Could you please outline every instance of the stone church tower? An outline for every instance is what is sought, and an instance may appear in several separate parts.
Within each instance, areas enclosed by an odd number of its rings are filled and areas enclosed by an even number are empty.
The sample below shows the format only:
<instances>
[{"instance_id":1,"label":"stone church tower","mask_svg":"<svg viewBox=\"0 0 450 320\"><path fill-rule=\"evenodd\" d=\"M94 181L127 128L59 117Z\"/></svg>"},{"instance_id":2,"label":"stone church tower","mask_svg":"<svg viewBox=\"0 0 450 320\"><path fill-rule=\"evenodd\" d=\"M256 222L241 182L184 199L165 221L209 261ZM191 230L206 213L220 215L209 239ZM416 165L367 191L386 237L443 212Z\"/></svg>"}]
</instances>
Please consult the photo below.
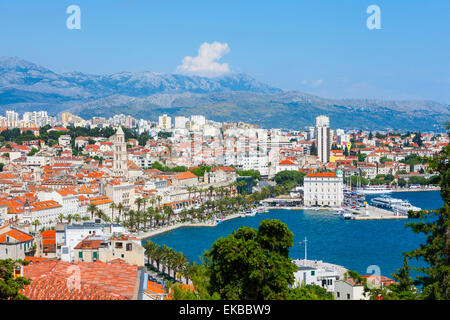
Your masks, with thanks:
<instances>
[{"instance_id":1,"label":"stone church tower","mask_svg":"<svg viewBox=\"0 0 450 320\"><path fill-rule=\"evenodd\" d=\"M119 128L116 133L116 134L111 137L111 142L113 142L113 156L114 154L113 163L113 175L116 177L128 177L128 167L127 163L128 159L127 154L127 148L125 140L125 135L120 125Z\"/></svg>"}]
</instances>

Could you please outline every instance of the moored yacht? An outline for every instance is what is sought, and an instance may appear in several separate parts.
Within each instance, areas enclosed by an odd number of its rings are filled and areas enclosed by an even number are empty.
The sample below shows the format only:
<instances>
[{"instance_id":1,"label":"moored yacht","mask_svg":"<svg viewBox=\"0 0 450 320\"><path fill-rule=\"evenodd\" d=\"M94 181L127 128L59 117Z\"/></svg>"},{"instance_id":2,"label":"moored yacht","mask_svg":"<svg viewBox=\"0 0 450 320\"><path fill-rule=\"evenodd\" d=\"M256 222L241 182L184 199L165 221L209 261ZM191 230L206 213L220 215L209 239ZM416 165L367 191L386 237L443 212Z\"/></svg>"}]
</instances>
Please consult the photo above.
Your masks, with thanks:
<instances>
[{"instance_id":1,"label":"moored yacht","mask_svg":"<svg viewBox=\"0 0 450 320\"><path fill-rule=\"evenodd\" d=\"M382 194L391 193L393 189L385 186L364 186L366 187L356 188L355 191L356 193L363 194Z\"/></svg>"}]
</instances>

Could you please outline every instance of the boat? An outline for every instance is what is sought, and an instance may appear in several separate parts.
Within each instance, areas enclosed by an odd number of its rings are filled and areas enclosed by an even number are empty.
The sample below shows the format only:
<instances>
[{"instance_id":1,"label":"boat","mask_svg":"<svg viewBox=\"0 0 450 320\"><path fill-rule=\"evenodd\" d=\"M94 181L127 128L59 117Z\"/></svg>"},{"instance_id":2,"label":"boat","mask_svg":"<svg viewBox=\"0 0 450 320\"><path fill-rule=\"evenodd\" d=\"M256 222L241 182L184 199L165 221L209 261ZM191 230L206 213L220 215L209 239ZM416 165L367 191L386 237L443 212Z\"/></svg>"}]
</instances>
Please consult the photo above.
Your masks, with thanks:
<instances>
[{"instance_id":1,"label":"boat","mask_svg":"<svg viewBox=\"0 0 450 320\"><path fill-rule=\"evenodd\" d=\"M392 198L391 197L387 195L382 195L384 196L374 198L371 200L371 204L378 207L384 208L391 209L393 205L397 205L403 203L404 201L400 199Z\"/></svg>"},{"instance_id":2,"label":"boat","mask_svg":"<svg viewBox=\"0 0 450 320\"><path fill-rule=\"evenodd\" d=\"M402 215L407 215L409 211L415 211L413 212L421 211L421 208L414 206L409 203L409 201L402 201L401 203L397 203L392 205L391 208L393 211Z\"/></svg>"},{"instance_id":3,"label":"boat","mask_svg":"<svg viewBox=\"0 0 450 320\"><path fill-rule=\"evenodd\" d=\"M392 188L389 188L385 186L365 186L367 187L356 188L355 191L356 193L361 194L383 194L390 193L392 192Z\"/></svg>"},{"instance_id":4,"label":"boat","mask_svg":"<svg viewBox=\"0 0 450 320\"><path fill-rule=\"evenodd\" d=\"M345 213L345 210L343 209L338 209L332 213L335 215L340 215Z\"/></svg>"},{"instance_id":5,"label":"boat","mask_svg":"<svg viewBox=\"0 0 450 320\"><path fill-rule=\"evenodd\" d=\"M340 217L345 220L350 220L354 218L352 213L348 211L344 211L344 212L340 214Z\"/></svg>"},{"instance_id":6,"label":"boat","mask_svg":"<svg viewBox=\"0 0 450 320\"><path fill-rule=\"evenodd\" d=\"M266 213L268 212L268 208L264 206L260 206L256 209L257 211L257 213Z\"/></svg>"},{"instance_id":7,"label":"boat","mask_svg":"<svg viewBox=\"0 0 450 320\"><path fill-rule=\"evenodd\" d=\"M252 209L250 210L246 210L245 212L245 216L255 216L257 212L257 211L256 209Z\"/></svg>"}]
</instances>

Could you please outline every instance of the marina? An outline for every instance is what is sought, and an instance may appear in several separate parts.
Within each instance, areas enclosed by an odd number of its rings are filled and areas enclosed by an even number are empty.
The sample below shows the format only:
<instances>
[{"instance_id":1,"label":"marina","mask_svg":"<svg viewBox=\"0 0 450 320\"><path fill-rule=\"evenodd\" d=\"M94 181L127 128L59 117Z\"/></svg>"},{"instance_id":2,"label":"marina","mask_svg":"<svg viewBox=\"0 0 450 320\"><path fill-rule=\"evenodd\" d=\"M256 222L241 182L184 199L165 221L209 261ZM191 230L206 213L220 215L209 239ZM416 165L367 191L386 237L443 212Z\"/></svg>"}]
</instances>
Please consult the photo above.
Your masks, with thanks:
<instances>
[{"instance_id":1,"label":"marina","mask_svg":"<svg viewBox=\"0 0 450 320\"><path fill-rule=\"evenodd\" d=\"M294 235L294 245L290 250L290 256L294 259L304 258L304 246L297 244L307 236L308 240L308 260L322 260L365 274L368 266L374 264L380 266L382 274L388 276L401 266L403 252L416 248L426 240L423 235L414 233L404 225L411 220L403 218L389 219L377 219L376 213L387 211L386 215L393 213L378 207L370 219L361 215L353 220L342 219L336 214L338 210L312 210L308 209L288 210L281 208L274 208L267 213L257 214L255 216L236 219L227 216L217 227L209 228L196 228L187 226L153 236L150 240L161 245L164 244L184 253L189 261L200 262L199 258L218 238L229 235L233 231L242 226L257 228L263 219L278 219L285 223ZM424 209L435 209L440 207L444 204L438 192L404 192L396 194L396 196ZM365 199L370 201L370 195Z\"/></svg>"}]
</instances>

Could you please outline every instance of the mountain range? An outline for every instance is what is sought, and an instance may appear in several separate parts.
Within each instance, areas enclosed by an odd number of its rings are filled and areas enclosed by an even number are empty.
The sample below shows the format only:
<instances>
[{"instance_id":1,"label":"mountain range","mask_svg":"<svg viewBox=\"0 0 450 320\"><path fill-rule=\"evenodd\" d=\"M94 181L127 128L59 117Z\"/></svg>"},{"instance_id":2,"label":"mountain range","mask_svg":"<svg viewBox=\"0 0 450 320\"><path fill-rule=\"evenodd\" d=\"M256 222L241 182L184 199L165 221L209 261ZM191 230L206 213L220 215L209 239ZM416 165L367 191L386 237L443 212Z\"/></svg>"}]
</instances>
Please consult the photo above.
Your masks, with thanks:
<instances>
[{"instance_id":1,"label":"mountain range","mask_svg":"<svg viewBox=\"0 0 450 320\"><path fill-rule=\"evenodd\" d=\"M281 128L298 129L314 125L314 118L321 113L330 117L331 126L335 128L352 129L357 128L371 130L398 129L406 130L441 131L444 123L450 120L450 106L427 100L395 101L370 99L328 99L297 91L287 91L264 84L245 74L229 74L213 78L178 74L168 74L149 72L122 72L109 75L96 75L77 72L63 73L59 74L49 69L16 57L1 57L0 62L0 110L14 110L18 112L45 110L52 114L68 111L86 118L97 116L107 117L122 113L149 120L157 120L158 116L165 113L171 116L201 114L212 120L225 122L240 121L254 123L264 128Z\"/></svg>"}]
</instances>

